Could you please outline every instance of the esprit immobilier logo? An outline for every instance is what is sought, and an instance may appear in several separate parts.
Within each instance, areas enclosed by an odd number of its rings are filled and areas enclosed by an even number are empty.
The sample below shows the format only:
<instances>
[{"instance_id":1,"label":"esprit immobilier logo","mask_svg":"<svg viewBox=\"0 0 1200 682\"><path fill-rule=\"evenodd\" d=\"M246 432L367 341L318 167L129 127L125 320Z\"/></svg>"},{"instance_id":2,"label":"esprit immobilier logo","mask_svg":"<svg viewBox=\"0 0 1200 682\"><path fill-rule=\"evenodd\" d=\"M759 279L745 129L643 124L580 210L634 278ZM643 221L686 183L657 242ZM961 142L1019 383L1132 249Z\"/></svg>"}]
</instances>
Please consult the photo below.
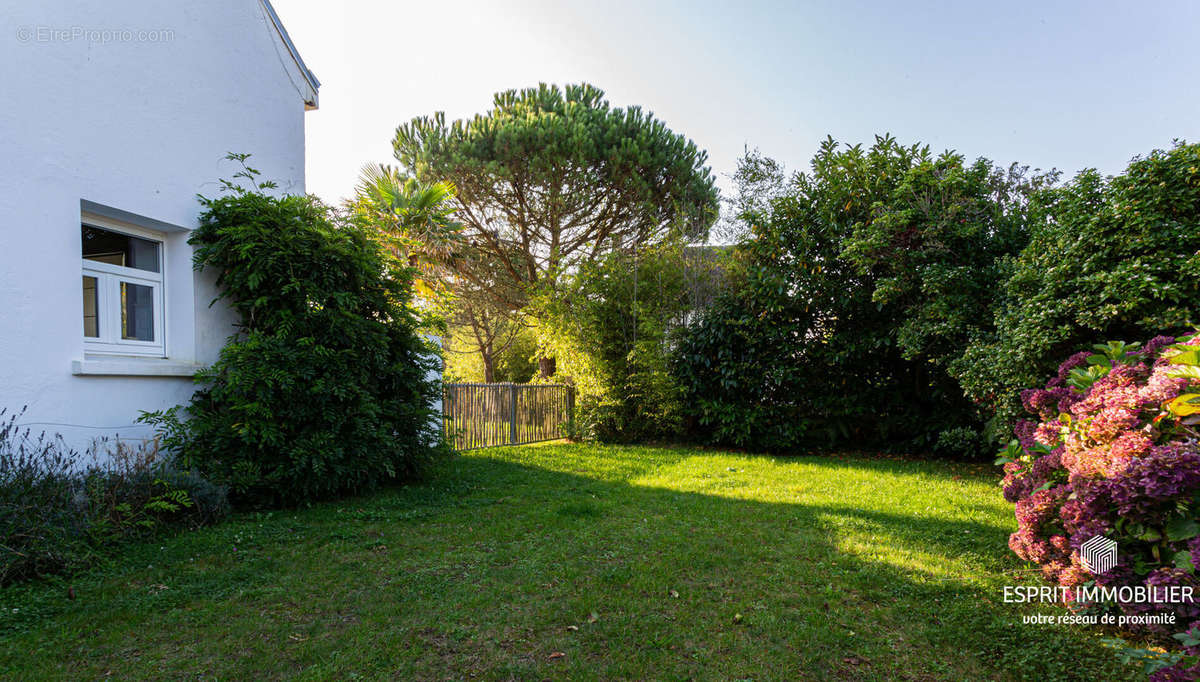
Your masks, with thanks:
<instances>
[{"instance_id":1,"label":"esprit immobilier logo","mask_svg":"<svg viewBox=\"0 0 1200 682\"><path fill-rule=\"evenodd\" d=\"M1083 567L1093 574L1098 575L1106 573L1116 565L1117 559L1117 543L1112 540L1101 535L1097 535L1082 544L1079 549L1081 563Z\"/></svg>"}]
</instances>

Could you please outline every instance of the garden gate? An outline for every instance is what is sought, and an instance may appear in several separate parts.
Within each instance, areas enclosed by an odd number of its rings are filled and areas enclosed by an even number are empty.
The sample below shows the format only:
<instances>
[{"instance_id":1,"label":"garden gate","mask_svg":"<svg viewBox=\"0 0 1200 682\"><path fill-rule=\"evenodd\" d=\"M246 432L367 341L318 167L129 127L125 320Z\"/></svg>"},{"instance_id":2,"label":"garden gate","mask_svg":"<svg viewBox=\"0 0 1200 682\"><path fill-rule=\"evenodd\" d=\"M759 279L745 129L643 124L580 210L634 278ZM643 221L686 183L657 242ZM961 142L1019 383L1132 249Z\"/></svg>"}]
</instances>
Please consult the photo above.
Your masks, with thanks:
<instances>
[{"instance_id":1,"label":"garden gate","mask_svg":"<svg viewBox=\"0 0 1200 682\"><path fill-rule=\"evenodd\" d=\"M447 438L457 451L486 447L519 444L562 438L569 425L574 409L574 387L565 384L461 383L445 383L443 398L443 424Z\"/></svg>"}]
</instances>

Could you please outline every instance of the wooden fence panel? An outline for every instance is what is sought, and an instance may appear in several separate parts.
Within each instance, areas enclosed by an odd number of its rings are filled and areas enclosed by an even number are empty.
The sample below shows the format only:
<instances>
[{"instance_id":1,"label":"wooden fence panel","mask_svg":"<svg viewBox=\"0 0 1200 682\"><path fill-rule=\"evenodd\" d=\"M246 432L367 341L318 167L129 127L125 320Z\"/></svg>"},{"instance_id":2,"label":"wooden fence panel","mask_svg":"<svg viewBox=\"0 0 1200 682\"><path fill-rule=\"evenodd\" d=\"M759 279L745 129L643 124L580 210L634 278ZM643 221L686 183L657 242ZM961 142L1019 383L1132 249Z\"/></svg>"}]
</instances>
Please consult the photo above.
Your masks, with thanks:
<instances>
[{"instance_id":1,"label":"wooden fence panel","mask_svg":"<svg viewBox=\"0 0 1200 682\"><path fill-rule=\"evenodd\" d=\"M448 439L457 450L529 443L562 438L572 418L574 406L574 386L561 384L463 383L448 383L444 385L443 406L443 425Z\"/></svg>"}]
</instances>

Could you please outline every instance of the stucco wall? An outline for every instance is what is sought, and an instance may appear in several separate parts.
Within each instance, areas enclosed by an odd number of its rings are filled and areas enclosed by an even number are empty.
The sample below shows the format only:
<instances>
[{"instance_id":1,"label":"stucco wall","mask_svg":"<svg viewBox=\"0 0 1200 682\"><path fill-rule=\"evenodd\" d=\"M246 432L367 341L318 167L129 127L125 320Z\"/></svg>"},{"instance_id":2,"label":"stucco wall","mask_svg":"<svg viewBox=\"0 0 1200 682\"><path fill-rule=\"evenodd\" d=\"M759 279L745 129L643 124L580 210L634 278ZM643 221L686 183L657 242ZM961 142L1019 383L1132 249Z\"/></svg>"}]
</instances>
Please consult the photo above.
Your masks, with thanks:
<instances>
[{"instance_id":1,"label":"stucco wall","mask_svg":"<svg viewBox=\"0 0 1200 682\"><path fill-rule=\"evenodd\" d=\"M304 192L304 81L258 0L207 0L202 3L94 0L68 3L8 3L0 45L0 63L6 64L0 124L0 407L29 409L22 421L37 430L62 433L73 445L84 446L100 435L140 436L146 429L133 426L138 413L185 402L193 387L187 377L73 375L73 362L86 360L82 324L80 221L85 208L112 209L132 222L167 233L164 253L168 359L182 364L211 362L231 329L228 311L207 306L214 294L212 282L192 272L186 236L199 214L196 194L217 195L217 179L237 170L222 158L227 151L252 153L251 163L286 192Z\"/></svg>"}]
</instances>

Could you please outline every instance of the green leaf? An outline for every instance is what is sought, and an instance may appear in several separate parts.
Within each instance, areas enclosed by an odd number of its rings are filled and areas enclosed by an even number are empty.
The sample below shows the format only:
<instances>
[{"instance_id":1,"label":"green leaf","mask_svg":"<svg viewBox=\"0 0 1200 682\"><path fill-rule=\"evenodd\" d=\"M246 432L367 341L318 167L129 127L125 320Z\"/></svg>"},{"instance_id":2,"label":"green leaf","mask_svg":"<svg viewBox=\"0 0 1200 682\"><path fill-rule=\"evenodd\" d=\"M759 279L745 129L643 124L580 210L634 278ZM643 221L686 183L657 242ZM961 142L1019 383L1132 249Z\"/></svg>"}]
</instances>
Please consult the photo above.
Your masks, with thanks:
<instances>
[{"instance_id":1,"label":"green leaf","mask_svg":"<svg viewBox=\"0 0 1200 682\"><path fill-rule=\"evenodd\" d=\"M1180 365L1168 371L1167 376L1174 378L1200 379L1200 367L1189 365Z\"/></svg>"},{"instance_id":2,"label":"green leaf","mask_svg":"<svg viewBox=\"0 0 1200 682\"><path fill-rule=\"evenodd\" d=\"M1200 644L1200 628L1194 628L1184 632L1172 635L1172 637L1180 642L1184 647L1194 647Z\"/></svg>"},{"instance_id":3,"label":"green leaf","mask_svg":"<svg viewBox=\"0 0 1200 682\"><path fill-rule=\"evenodd\" d=\"M1166 529L1167 538L1171 541L1176 541L1187 540L1200 535L1200 524L1193 518L1182 517L1174 519L1167 524Z\"/></svg>"},{"instance_id":4,"label":"green leaf","mask_svg":"<svg viewBox=\"0 0 1200 682\"><path fill-rule=\"evenodd\" d=\"M1173 414L1178 417L1185 417L1194 414L1200 413L1200 393L1187 393L1179 396L1169 402L1166 407Z\"/></svg>"},{"instance_id":5,"label":"green leaf","mask_svg":"<svg viewBox=\"0 0 1200 682\"><path fill-rule=\"evenodd\" d=\"M1188 349L1169 357L1168 362L1174 365L1180 365L1195 366L1200 365L1200 348L1188 347Z\"/></svg>"},{"instance_id":6,"label":"green leaf","mask_svg":"<svg viewBox=\"0 0 1200 682\"><path fill-rule=\"evenodd\" d=\"M1162 535L1158 530L1150 528L1152 529L1147 529L1136 536L1138 539L1149 542L1156 542L1162 539Z\"/></svg>"}]
</instances>

